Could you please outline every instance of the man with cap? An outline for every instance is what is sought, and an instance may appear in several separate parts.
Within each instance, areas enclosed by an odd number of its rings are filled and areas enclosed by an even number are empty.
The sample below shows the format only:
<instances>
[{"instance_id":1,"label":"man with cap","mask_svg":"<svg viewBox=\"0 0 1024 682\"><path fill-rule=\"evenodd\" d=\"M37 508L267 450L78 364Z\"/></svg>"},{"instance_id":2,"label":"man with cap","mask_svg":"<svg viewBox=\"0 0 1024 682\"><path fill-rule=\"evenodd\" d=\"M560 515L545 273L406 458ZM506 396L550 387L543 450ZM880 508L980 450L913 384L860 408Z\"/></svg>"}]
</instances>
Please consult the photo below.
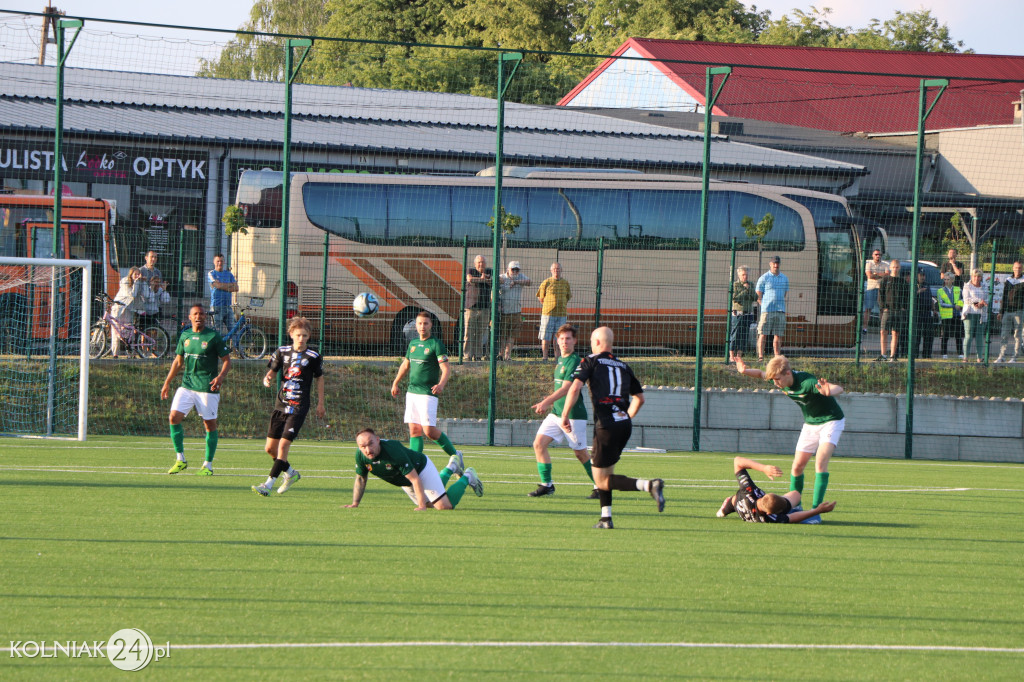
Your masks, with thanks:
<instances>
[{"instance_id":1,"label":"man with cap","mask_svg":"<svg viewBox=\"0 0 1024 682\"><path fill-rule=\"evenodd\" d=\"M759 360L764 360L764 345L765 337L770 335L774 337L773 342L774 355L781 355L781 347L786 325L785 302L789 287L788 277L780 271L780 257L776 255L769 258L769 271L765 273L758 279L755 289L761 314L758 329L757 351Z\"/></svg>"},{"instance_id":2,"label":"man with cap","mask_svg":"<svg viewBox=\"0 0 1024 682\"><path fill-rule=\"evenodd\" d=\"M520 263L514 260L508 263L507 271L499 276L499 287L501 311L501 316L499 328L499 340L504 343L503 358L506 362L510 360L517 336L522 326L522 307L521 298L524 287L532 283L531 279L522 273Z\"/></svg>"}]
</instances>

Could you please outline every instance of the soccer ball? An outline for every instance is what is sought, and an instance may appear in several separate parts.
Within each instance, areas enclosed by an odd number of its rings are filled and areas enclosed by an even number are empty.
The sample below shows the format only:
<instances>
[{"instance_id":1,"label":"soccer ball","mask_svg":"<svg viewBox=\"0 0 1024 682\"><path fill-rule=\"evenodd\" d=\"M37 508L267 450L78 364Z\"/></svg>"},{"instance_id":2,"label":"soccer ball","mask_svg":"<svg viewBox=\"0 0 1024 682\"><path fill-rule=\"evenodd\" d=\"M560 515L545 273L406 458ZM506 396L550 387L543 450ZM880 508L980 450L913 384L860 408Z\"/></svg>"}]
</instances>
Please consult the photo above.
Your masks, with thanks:
<instances>
[{"instance_id":1,"label":"soccer ball","mask_svg":"<svg viewBox=\"0 0 1024 682\"><path fill-rule=\"evenodd\" d=\"M356 316L361 318L370 317L376 314L379 309L379 303L377 299L372 293L366 292L362 292L357 295L353 301L352 307Z\"/></svg>"}]
</instances>

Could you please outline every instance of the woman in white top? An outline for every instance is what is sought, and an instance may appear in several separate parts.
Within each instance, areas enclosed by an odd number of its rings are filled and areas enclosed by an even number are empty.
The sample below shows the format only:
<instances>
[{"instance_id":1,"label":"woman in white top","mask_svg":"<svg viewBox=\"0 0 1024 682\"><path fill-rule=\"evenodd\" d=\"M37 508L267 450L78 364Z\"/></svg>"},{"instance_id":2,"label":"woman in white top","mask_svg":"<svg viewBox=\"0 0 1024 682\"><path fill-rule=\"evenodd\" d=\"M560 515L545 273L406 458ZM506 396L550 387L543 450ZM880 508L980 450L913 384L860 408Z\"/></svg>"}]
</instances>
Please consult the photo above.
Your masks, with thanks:
<instances>
[{"instance_id":1,"label":"woman in white top","mask_svg":"<svg viewBox=\"0 0 1024 682\"><path fill-rule=\"evenodd\" d=\"M132 312L137 309L141 310L143 303L143 288L146 284L142 279L142 274L140 269L136 267L131 267L127 276L121 279L119 290L114 300L115 302L111 309L111 314L120 324L130 324ZM112 328L111 339L111 352L113 357L118 357L122 340L116 330Z\"/></svg>"},{"instance_id":2,"label":"woman in white top","mask_svg":"<svg viewBox=\"0 0 1024 682\"><path fill-rule=\"evenodd\" d=\"M971 274L971 279L963 286L963 307L961 316L963 321L965 334L964 341L964 362L969 361L971 352L971 344L973 341L978 362L982 362L982 341L985 326L988 317L987 296L982 284L982 278L983 272L979 269L974 269Z\"/></svg>"}]
</instances>

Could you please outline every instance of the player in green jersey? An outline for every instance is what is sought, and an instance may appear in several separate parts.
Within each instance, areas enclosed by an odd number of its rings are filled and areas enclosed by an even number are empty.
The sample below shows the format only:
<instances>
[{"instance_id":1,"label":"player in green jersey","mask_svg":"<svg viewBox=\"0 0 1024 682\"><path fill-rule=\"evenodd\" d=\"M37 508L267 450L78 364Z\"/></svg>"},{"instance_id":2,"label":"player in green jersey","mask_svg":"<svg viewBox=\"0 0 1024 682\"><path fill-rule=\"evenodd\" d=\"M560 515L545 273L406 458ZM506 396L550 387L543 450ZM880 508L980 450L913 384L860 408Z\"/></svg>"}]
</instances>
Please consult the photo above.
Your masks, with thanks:
<instances>
[{"instance_id":1,"label":"player in green jersey","mask_svg":"<svg viewBox=\"0 0 1024 682\"><path fill-rule=\"evenodd\" d=\"M467 487L471 487L477 496L483 496L483 485L472 468L461 470L453 459L440 473L425 454L404 447L400 442L379 438L373 429L365 428L357 434L356 473L353 488L353 501L345 508L354 508L359 506L370 473L391 484L402 488L416 505L416 511L428 509L449 510L457 506ZM462 474L446 491L445 487L453 474Z\"/></svg>"},{"instance_id":2,"label":"player in green jersey","mask_svg":"<svg viewBox=\"0 0 1024 682\"><path fill-rule=\"evenodd\" d=\"M801 408L805 422L798 440L791 472L791 489L802 493L804 482L803 471L810 458L814 456L816 473L814 489L813 507L817 507L823 502L829 479L828 464L845 426L845 416L834 397L844 393L843 387L818 378L808 373L792 370L789 361L785 356L777 355L769 362L764 371L747 367L741 358L736 360L737 371L747 376L771 381Z\"/></svg>"},{"instance_id":3,"label":"player in green jersey","mask_svg":"<svg viewBox=\"0 0 1024 682\"><path fill-rule=\"evenodd\" d=\"M171 382L180 371L184 370L181 386L176 390L171 405L169 418L171 439L175 449L176 461L167 473L176 474L188 468L184 453L184 429L181 423L194 407L203 420L206 431L205 461L197 475L212 475L212 463L218 442L217 421L220 395L219 390L230 368L229 350L219 333L205 325L206 314L202 305L193 305L188 316L193 327L179 336L175 357L161 390L160 397L165 401L170 395Z\"/></svg>"},{"instance_id":4,"label":"player in green jersey","mask_svg":"<svg viewBox=\"0 0 1024 682\"><path fill-rule=\"evenodd\" d=\"M551 475L552 465L548 448L551 443L567 442L593 482L591 459L588 451L586 434L587 410L583 401L578 401L571 410L570 418L573 423L572 433L564 432L559 425L566 396L572 383L573 374L580 363L580 356L574 352L577 341L577 329L569 324L564 324L557 330L556 339L561 355L554 370L555 391L532 407L537 414L542 414L550 409L551 413L547 415L538 430L533 445L541 481L536 490L527 494L532 497L546 496L554 493L555 489ZM598 499L597 487L594 487L588 499Z\"/></svg>"},{"instance_id":5,"label":"player in green jersey","mask_svg":"<svg viewBox=\"0 0 1024 682\"><path fill-rule=\"evenodd\" d=\"M398 397L400 382L408 372L409 376L404 421L409 426L411 450L422 453L424 434L439 445L451 458L450 463L457 463L456 469L460 470L464 468L462 453L456 449L449 439L437 426L437 415L438 397L443 391L450 377L451 372L445 345L441 340L432 336L432 321L429 312L421 311L416 317L416 328L420 339L411 341L391 388L392 397Z\"/></svg>"}]
</instances>

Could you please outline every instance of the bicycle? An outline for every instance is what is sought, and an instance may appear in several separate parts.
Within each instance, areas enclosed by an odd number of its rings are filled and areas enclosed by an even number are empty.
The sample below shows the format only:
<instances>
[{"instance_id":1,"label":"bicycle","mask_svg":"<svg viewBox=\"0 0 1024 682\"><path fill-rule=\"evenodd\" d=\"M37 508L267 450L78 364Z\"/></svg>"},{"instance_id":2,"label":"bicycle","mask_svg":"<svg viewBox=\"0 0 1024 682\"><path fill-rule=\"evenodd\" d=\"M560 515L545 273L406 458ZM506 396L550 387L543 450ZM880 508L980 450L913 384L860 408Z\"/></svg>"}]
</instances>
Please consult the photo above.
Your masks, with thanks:
<instances>
[{"instance_id":1,"label":"bicycle","mask_svg":"<svg viewBox=\"0 0 1024 682\"><path fill-rule=\"evenodd\" d=\"M170 346L170 340L166 331L157 325L150 325L141 330L130 323L119 321L109 312L114 301L105 295L94 297L104 308L103 314L93 326L90 333L89 354L92 359L101 358L111 350L111 333L118 333L128 357L149 358L160 358L165 356Z\"/></svg>"},{"instance_id":2,"label":"bicycle","mask_svg":"<svg viewBox=\"0 0 1024 682\"><path fill-rule=\"evenodd\" d=\"M247 306L240 310L238 318L230 329L223 337L225 344L240 357L246 359L262 359L267 353L267 340L263 331L249 322L245 314L262 304L261 300L259 304ZM250 304L255 304L259 299L253 299Z\"/></svg>"}]
</instances>

